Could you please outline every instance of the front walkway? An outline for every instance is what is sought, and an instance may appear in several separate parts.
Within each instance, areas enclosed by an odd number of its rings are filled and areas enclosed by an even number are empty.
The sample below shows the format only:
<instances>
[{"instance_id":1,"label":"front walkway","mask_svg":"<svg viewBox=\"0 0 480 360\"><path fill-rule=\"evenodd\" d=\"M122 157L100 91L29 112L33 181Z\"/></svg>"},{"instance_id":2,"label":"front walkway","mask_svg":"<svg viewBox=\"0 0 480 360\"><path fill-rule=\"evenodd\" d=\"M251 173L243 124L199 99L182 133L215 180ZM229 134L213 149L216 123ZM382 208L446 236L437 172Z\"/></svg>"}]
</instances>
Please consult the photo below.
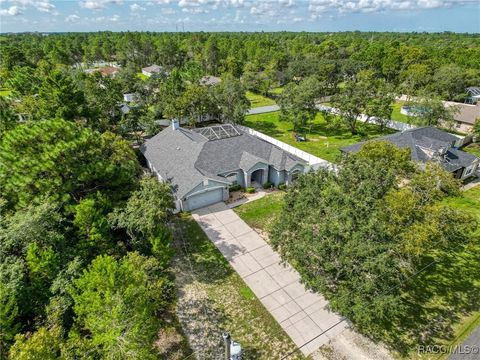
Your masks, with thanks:
<instances>
[{"instance_id":1,"label":"front walkway","mask_svg":"<svg viewBox=\"0 0 480 360\"><path fill-rule=\"evenodd\" d=\"M267 309L305 355L310 354L329 341L332 340L346 328L348 324L344 321L333 327L337 323L343 318L327 309L328 302L320 295L306 290L300 282L300 275L287 264L283 266L279 255L251 228L232 210L223 203L219 203L193 212L193 217L232 266L260 300ZM332 327L326 334L320 335L323 331Z\"/></svg>"}]
</instances>

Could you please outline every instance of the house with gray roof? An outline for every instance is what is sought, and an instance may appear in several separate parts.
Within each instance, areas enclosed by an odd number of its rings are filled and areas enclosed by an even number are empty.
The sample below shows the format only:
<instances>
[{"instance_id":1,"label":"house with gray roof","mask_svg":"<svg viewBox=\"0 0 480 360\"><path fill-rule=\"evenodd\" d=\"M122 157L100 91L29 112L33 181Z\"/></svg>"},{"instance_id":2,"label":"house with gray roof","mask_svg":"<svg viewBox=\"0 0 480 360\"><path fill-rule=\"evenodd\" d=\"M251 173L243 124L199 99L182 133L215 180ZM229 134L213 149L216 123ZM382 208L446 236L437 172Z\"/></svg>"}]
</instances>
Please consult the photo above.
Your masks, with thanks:
<instances>
[{"instance_id":1,"label":"house with gray roof","mask_svg":"<svg viewBox=\"0 0 480 360\"><path fill-rule=\"evenodd\" d=\"M195 129L180 128L179 121L173 120L172 125L145 142L140 149L146 158L148 166L161 181L170 183L176 200L177 209L189 211L229 199L229 186L238 184L242 187L257 186L270 182L276 186L283 183L288 184L295 180L298 175L307 171L308 164L303 160L253 135L249 134L230 124L218 125Z\"/></svg>"},{"instance_id":2,"label":"house with gray roof","mask_svg":"<svg viewBox=\"0 0 480 360\"><path fill-rule=\"evenodd\" d=\"M158 65L154 64L153 65L143 68L142 69L142 74L149 77L153 76L157 76L162 75L166 76L168 75L168 71L167 71L162 67Z\"/></svg>"},{"instance_id":3,"label":"house with gray roof","mask_svg":"<svg viewBox=\"0 0 480 360\"><path fill-rule=\"evenodd\" d=\"M461 139L447 132L438 129L434 127L420 127L377 138L376 140L383 140L391 142L400 148L408 148L411 152L411 157L413 161L423 164L430 161L438 163L448 171L454 174L457 179L465 179L471 176L475 175L480 163L480 159L475 156L460 149ZM345 153L357 153L365 142L360 142L340 149Z\"/></svg>"}]
</instances>

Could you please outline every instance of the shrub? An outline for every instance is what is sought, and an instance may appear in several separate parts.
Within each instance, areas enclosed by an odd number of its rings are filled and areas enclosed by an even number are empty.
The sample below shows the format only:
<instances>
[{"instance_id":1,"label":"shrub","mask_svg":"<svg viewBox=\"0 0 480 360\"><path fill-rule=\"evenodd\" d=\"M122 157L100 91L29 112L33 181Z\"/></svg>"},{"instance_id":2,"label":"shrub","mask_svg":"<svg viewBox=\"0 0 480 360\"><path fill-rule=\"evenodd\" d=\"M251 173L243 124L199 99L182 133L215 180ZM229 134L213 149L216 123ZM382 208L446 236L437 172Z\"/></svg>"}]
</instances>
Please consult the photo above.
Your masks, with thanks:
<instances>
[{"instance_id":1,"label":"shrub","mask_svg":"<svg viewBox=\"0 0 480 360\"><path fill-rule=\"evenodd\" d=\"M264 189L269 189L274 185L270 182L266 182L263 186Z\"/></svg>"},{"instance_id":2,"label":"shrub","mask_svg":"<svg viewBox=\"0 0 480 360\"><path fill-rule=\"evenodd\" d=\"M255 188L253 187L248 187L245 189L246 193L255 193Z\"/></svg>"},{"instance_id":3,"label":"shrub","mask_svg":"<svg viewBox=\"0 0 480 360\"><path fill-rule=\"evenodd\" d=\"M233 185L232 184L229 188L229 191L234 192L232 191L237 191L241 189L241 185L237 184Z\"/></svg>"},{"instance_id":4,"label":"shrub","mask_svg":"<svg viewBox=\"0 0 480 360\"><path fill-rule=\"evenodd\" d=\"M279 190L286 191L287 187L287 185L283 183L281 184L279 184L278 187Z\"/></svg>"}]
</instances>

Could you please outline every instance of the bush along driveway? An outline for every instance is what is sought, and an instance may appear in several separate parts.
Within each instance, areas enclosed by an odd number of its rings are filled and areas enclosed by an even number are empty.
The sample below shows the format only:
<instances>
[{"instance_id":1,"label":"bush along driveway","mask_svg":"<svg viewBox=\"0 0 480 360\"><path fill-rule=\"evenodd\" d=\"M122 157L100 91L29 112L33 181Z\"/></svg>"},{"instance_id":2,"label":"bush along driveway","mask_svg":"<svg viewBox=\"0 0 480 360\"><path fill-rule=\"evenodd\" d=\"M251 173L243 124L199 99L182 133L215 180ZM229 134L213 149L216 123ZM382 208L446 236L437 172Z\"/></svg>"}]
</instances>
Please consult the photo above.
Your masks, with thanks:
<instances>
[{"instance_id":1,"label":"bush along driveway","mask_svg":"<svg viewBox=\"0 0 480 360\"><path fill-rule=\"evenodd\" d=\"M282 264L280 257L269 245L232 210L227 208L225 204L221 203L195 211L193 217L231 265L275 319L305 355L311 354L320 347L343 332L348 325L344 319L336 314L329 311L327 301L320 295L306 290L300 282L300 275L287 264Z\"/></svg>"}]
</instances>

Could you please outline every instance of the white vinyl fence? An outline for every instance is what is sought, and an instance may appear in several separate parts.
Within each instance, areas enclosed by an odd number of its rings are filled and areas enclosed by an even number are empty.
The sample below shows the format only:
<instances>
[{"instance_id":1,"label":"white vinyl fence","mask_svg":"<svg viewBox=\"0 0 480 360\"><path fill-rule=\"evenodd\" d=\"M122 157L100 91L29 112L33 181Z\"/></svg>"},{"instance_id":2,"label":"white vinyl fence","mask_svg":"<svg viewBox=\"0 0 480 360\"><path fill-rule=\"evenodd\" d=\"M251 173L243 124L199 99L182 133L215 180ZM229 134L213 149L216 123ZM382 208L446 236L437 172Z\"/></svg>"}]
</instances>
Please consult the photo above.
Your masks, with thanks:
<instances>
[{"instance_id":1,"label":"white vinyl fence","mask_svg":"<svg viewBox=\"0 0 480 360\"><path fill-rule=\"evenodd\" d=\"M335 165L325 160L308 153L274 138L252 129L248 127L237 125L238 128L247 133L251 135L255 136L268 142L306 161L311 168L316 169L321 167L333 170L335 169Z\"/></svg>"},{"instance_id":2,"label":"white vinyl fence","mask_svg":"<svg viewBox=\"0 0 480 360\"><path fill-rule=\"evenodd\" d=\"M386 120L385 126L388 128L393 129L398 131L402 131L412 129L416 127L416 126L409 124L389 119L390 120ZM328 106L322 105L317 105L317 107L320 111L324 111L329 112L333 114L340 114L340 111L336 108ZM373 117L369 119L366 115L362 114L358 119L359 121L364 122L368 121L373 124L378 124L377 118ZM380 121L383 123L385 120Z\"/></svg>"}]
</instances>

